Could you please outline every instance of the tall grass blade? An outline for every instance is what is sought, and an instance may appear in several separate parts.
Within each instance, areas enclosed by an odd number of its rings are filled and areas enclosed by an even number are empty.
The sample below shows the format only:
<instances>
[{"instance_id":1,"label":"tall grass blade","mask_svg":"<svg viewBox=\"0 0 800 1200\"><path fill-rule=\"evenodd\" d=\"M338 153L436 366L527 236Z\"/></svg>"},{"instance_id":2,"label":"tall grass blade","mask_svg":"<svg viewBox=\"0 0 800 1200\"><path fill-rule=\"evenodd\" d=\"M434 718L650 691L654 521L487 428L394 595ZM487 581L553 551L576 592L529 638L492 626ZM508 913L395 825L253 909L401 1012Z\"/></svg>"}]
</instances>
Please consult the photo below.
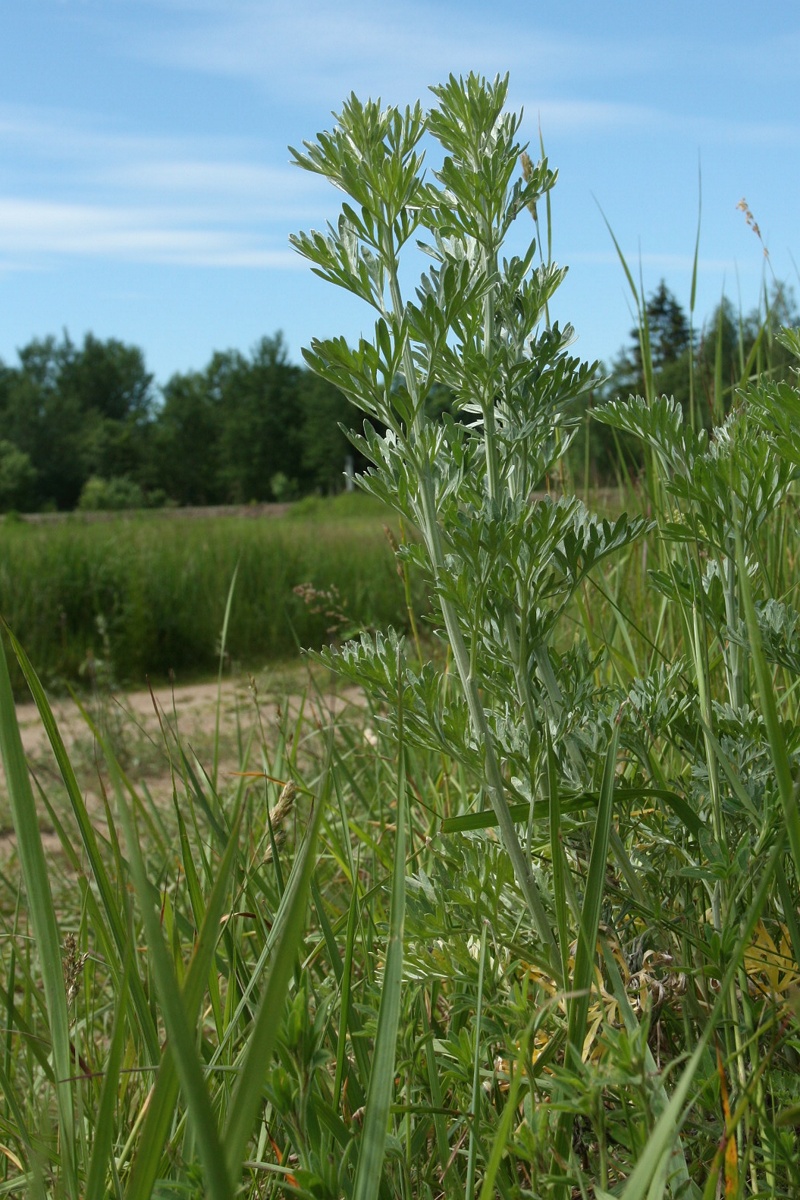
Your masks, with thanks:
<instances>
[{"instance_id":1,"label":"tall grass blade","mask_svg":"<svg viewBox=\"0 0 800 1200\"><path fill-rule=\"evenodd\" d=\"M487 954L488 936L488 924L485 919L482 924L479 960L473 1055L473 1071L470 1107L470 1130L467 1172L465 1187L465 1200L474 1200L478 1142L478 1127L481 1099L480 1077L485 966Z\"/></svg>"},{"instance_id":2,"label":"tall grass blade","mask_svg":"<svg viewBox=\"0 0 800 1200\"><path fill-rule=\"evenodd\" d=\"M204 991L212 964L233 870L238 852L238 839L244 810L242 806L233 821L228 846L218 866L214 886L207 901L204 915L182 991L182 1000L189 1028L196 1028ZM126 1192L127 1200L147 1200L151 1195L174 1113L179 1086L179 1079L174 1057L168 1054L162 1057L158 1075L149 1099L148 1110Z\"/></svg>"},{"instance_id":3,"label":"tall grass blade","mask_svg":"<svg viewBox=\"0 0 800 1200\"><path fill-rule=\"evenodd\" d=\"M698 161L698 216L696 237L693 257L689 309L689 402L691 427L695 429L702 423L697 408L695 388L694 318L696 299L699 259L702 207L702 174L700 164Z\"/></svg>"},{"instance_id":4,"label":"tall grass blade","mask_svg":"<svg viewBox=\"0 0 800 1200\"><path fill-rule=\"evenodd\" d=\"M644 382L645 398L651 403L654 398L653 366L650 339L650 328L646 305L645 306L643 287L637 286L624 254L609 222L601 208L601 214L613 243L624 272L636 306Z\"/></svg>"},{"instance_id":5,"label":"tall grass blade","mask_svg":"<svg viewBox=\"0 0 800 1200\"><path fill-rule=\"evenodd\" d=\"M294 968L305 925L305 919L311 880L315 865L317 839L330 788L330 770L326 770L305 840L294 864L275 919L277 930L270 970L243 1060L240 1064L223 1132L228 1173L231 1179L238 1179L248 1140L252 1135L255 1118L262 1100L263 1083L277 1038L287 990Z\"/></svg>"},{"instance_id":6,"label":"tall grass blade","mask_svg":"<svg viewBox=\"0 0 800 1200\"><path fill-rule=\"evenodd\" d=\"M369 1064L364 1039L360 1037L360 1021L352 1002L354 950L359 908L361 901L357 872L352 876L353 882L347 921L344 960L341 966L340 987L341 991L340 1026L334 1082L334 1096L338 1105L341 1099L343 1083L347 1066L347 1036L349 1031L355 1059L360 1075L362 1088L367 1086L369 1075Z\"/></svg>"},{"instance_id":7,"label":"tall grass blade","mask_svg":"<svg viewBox=\"0 0 800 1200\"><path fill-rule=\"evenodd\" d=\"M128 998L130 994L129 977L132 972L132 964L129 956L118 999L94 1130L91 1154L84 1195L84 1200L106 1200L109 1194L107 1186L108 1170L112 1155L116 1100L125 1046Z\"/></svg>"},{"instance_id":8,"label":"tall grass blade","mask_svg":"<svg viewBox=\"0 0 800 1200\"><path fill-rule=\"evenodd\" d=\"M15 636L8 630L9 639L38 711L61 774L89 863L90 874L102 902L102 910L97 909L98 915L102 912L109 934L108 943L116 947L116 957L109 957L109 967L115 973L117 984L122 983L120 963L124 963L129 945L129 937L122 910L98 846L97 837L72 765L50 705L40 681L26 653ZM140 1029L145 1039L151 1059L156 1062L160 1053L159 1039L150 1007L138 974L133 972L130 978L132 997ZM114 837L113 823L109 823L110 834Z\"/></svg>"},{"instance_id":9,"label":"tall grass blade","mask_svg":"<svg viewBox=\"0 0 800 1200\"><path fill-rule=\"evenodd\" d=\"M217 790L218 778L220 734L220 721L222 705L222 683L229 623L239 565L237 561L228 591L219 646L219 657L217 702L215 718L214 744L213 749L212 784L215 792Z\"/></svg>"},{"instance_id":10,"label":"tall grass blade","mask_svg":"<svg viewBox=\"0 0 800 1200\"><path fill-rule=\"evenodd\" d=\"M125 787L121 770L110 749L106 745L105 752L111 776L121 824L126 838L131 877L138 897L154 981L168 1038L168 1051L173 1057L192 1123L198 1150L203 1167L206 1190L210 1200L231 1200L233 1194L219 1135L195 1042L195 1026L190 1021L178 984L174 964L164 939L159 912L153 901L152 888L146 872L133 815L124 794Z\"/></svg>"},{"instance_id":11,"label":"tall grass blade","mask_svg":"<svg viewBox=\"0 0 800 1200\"><path fill-rule=\"evenodd\" d=\"M613 809L614 785L620 721L618 716L607 750L592 843L592 848L580 919L571 992L568 1001L568 1026L566 1058L572 1057L577 1065L581 1064L597 954L597 943L604 889ZM553 1151L553 1173L561 1170L568 1159L574 1115L566 1109L559 1118Z\"/></svg>"},{"instance_id":12,"label":"tall grass blade","mask_svg":"<svg viewBox=\"0 0 800 1200\"><path fill-rule=\"evenodd\" d=\"M553 891L556 914L556 921L562 965L563 977L566 981L569 973L569 956L570 934L567 907L567 879L568 866L562 840L561 825L561 803L558 784L556 756L548 732L547 741L547 761L546 765L553 882Z\"/></svg>"},{"instance_id":13,"label":"tall grass blade","mask_svg":"<svg viewBox=\"0 0 800 1200\"><path fill-rule=\"evenodd\" d=\"M793 774L785 740L778 716L774 689L764 655L740 530L736 530L736 552L742 603L744 608L753 665L779 793L784 812L785 823L796 876L800 879L800 809L798 805L798 790Z\"/></svg>"},{"instance_id":14,"label":"tall grass blade","mask_svg":"<svg viewBox=\"0 0 800 1200\"><path fill-rule=\"evenodd\" d=\"M644 1151L620 1195L620 1200L656 1200L664 1195L665 1187L653 1184L665 1170L665 1161L673 1152L674 1141L692 1105L689 1095L693 1080L716 1028L728 1008L730 992L763 909L780 855L784 852L784 838L778 835L771 850L749 908L740 926L739 935L732 949L729 961L720 983L716 1001L703 1026L699 1041L677 1083L667 1106L655 1125Z\"/></svg>"},{"instance_id":15,"label":"tall grass blade","mask_svg":"<svg viewBox=\"0 0 800 1200\"><path fill-rule=\"evenodd\" d=\"M570 1011L568 1027L568 1044L572 1053L581 1059L597 953L597 942L604 891L611 825L613 814L614 784L620 723L618 717L607 751L592 842L592 849L582 908L572 985L574 995L570 1002Z\"/></svg>"},{"instance_id":16,"label":"tall grass blade","mask_svg":"<svg viewBox=\"0 0 800 1200\"><path fill-rule=\"evenodd\" d=\"M397 828L394 855L388 941L372 1067L367 1088L366 1110L354 1185L353 1200L376 1200L380 1189L386 1145L388 1121L394 1080L397 1035L400 1015L403 960L403 939L406 893L406 807L405 753L402 738L402 709L399 714L398 771L396 800Z\"/></svg>"},{"instance_id":17,"label":"tall grass blade","mask_svg":"<svg viewBox=\"0 0 800 1200\"><path fill-rule=\"evenodd\" d=\"M69 1082L71 1071L71 1053L67 1002L63 975L60 937L34 799L20 733L4 646L0 635L0 748L6 775L9 802L32 928L38 951L51 1037L64 1190L71 1200L79 1200L72 1086Z\"/></svg>"},{"instance_id":18,"label":"tall grass blade","mask_svg":"<svg viewBox=\"0 0 800 1200\"><path fill-rule=\"evenodd\" d=\"M513 1073L510 1082L509 1089L502 1115L494 1138L478 1200L491 1200L495 1194L495 1181L503 1158L507 1151L512 1125L517 1109L517 1099L524 1072L524 1058L511 1067Z\"/></svg>"},{"instance_id":19,"label":"tall grass blade","mask_svg":"<svg viewBox=\"0 0 800 1200\"><path fill-rule=\"evenodd\" d=\"M714 393L713 404L715 421L718 425L724 420L723 384L723 344L724 322L724 310L722 302L719 307L716 337L714 367Z\"/></svg>"},{"instance_id":20,"label":"tall grass blade","mask_svg":"<svg viewBox=\"0 0 800 1200\"><path fill-rule=\"evenodd\" d=\"M702 173L700 164L698 161L698 213L697 228L693 258L689 307L691 316L695 311L697 287L702 211Z\"/></svg>"}]
</instances>

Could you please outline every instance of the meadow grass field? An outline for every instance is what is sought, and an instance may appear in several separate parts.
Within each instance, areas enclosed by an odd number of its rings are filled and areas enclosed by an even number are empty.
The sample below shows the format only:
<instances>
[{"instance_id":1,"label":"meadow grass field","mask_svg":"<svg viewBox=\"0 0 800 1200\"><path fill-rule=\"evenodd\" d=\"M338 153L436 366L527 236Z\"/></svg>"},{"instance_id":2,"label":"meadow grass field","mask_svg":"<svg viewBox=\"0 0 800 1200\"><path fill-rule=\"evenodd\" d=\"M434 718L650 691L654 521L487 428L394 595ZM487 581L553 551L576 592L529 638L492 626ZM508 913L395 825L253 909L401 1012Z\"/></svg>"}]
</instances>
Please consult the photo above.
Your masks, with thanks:
<instances>
[{"instance_id":1,"label":"meadow grass field","mask_svg":"<svg viewBox=\"0 0 800 1200\"><path fill-rule=\"evenodd\" d=\"M224 669L265 615L258 593L275 577L347 595L353 628L318 638L307 676L262 677L230 707L223 695L207 736L186 735L168 696L157 710L151 744L162 768L146 778L126 754L126 731L86 704L93 753L77 769L12 618L0 664L0 736L9 816L0 892L0 1194L40 1197L302 1197L306 1200L517 1200L791 1199L800 1194L800 910L798 512L800 400L796 377L748 369L711 430L645 380L644 395L610 401L594 417L642 446L642 479L623 510L600 516L574 495L533 495L560 461L594 372L569 355L569 332L549 327L546 305L562 274L540 250L507 259L500 252L512 219L543 221L553 177L545 161L519 170L518 119L504 110L506 84L469 77L434 89L434 107L397 112L349 98L333 129L296 156L352 196L339 227L295 240L320 275L359 294L380 313L373 344L313 343L309 360L384 428L360 443L374 468L361 485L409 531L374 569L391 581L394 609L356 608L357 555L384 536L374 522L324 524L319 504L268 530L212 522L147 549L171 584L159 621L213 600L201 643ZM7 661L28 686L52 752L48 773L25 760ZM92 570L149 536L134 521L116 537L65 526L62 546L103 547ZM411 235L429 239L433 266L411 302L400 292L400 254ZM423 401L431 381L451 385L467 420L429 420ZM434 182L422 180L419 142L432 135L446 152ZM126 578L143 605L160 584L142 556ZM123 587L98 609L109 626L128 595ZM10 529L8 545L24 559L27 530ZM800 364L800 332L785 331L782 343Z\"/></svg>"},{"instance_id":2,"label":"meadow grass field","mask_svg":"<svg viewBox=\"0 0 800 1200\"><path fill-rule=\"evenodd\" d=\"M229 592L233 584L227 652L227 669L257 670L267 662L297 657L300 647L315 648L360 629L404 624L406 600L385 527L400 533L390 511L361 495L343 496L326 501L310 499L293 506L287 515L274 518L203 517L190 520L139 514L96 523L78 517L54 523L0 522L0 610L50 688L88 685L99 671L104 682L140 688L171 677L182 682L215 673L219 665L219 641ZM15 670L14 687L22 687L22 676ZM424 604L418 588L414 603Z\"/></svg>"}]
</instances>

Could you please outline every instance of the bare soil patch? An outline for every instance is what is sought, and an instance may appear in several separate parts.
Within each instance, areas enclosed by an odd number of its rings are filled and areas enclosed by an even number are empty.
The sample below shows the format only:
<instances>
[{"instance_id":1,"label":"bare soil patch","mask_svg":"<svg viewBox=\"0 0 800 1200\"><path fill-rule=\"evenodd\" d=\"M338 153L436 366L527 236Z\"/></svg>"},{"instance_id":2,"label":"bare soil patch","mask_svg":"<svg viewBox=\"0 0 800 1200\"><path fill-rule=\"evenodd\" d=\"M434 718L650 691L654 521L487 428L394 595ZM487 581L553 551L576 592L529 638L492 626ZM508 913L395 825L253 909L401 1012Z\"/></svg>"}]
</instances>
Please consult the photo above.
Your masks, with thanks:
<instances>
[{"instance_id":1,"label":"bare soil patch","mask_svg":"<svg viewBox=\"0 0 800 1200\"><path fill-rule=\"evenodd\" d=\"M99 695L85 700L84 711L70 698L53 699L50 704L88 809L100 827L105 824L102 794L107 782L106 766L88 717L110 742L127 776L146 789L156 805L172 807L174 770L179 767L178 738L185 751L195 757L201 769L210 774L217 745L217 778L220 791L236 782L243 765L257 773L280 739L313 738L348 711L360 709L364 699L358 689L341 687L329 679L310 681L308 675L296 667L261 679L236 679L121 693ZM34 779L51 801L62 794L66 809L66 797L57 763L35 703L17 704L17 714L23 746ZM0 761L0 860L13 852L15 837L8 806L4 771ZM39 822L46 851L57 855L61 844L43 809ZM241 764L241 746L252 745L251 762Z\"/></svg>"}]
</instances>

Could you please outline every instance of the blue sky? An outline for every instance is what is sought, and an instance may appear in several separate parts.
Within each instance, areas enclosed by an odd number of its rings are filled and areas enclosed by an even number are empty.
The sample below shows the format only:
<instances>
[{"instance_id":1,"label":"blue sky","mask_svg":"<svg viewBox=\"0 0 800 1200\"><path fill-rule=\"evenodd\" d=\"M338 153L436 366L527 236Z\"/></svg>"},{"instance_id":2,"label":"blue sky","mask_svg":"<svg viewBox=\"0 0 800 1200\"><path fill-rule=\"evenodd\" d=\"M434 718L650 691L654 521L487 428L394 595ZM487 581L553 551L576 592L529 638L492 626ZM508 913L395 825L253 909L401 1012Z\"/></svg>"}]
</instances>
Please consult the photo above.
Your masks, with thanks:
<instances>
[{"instance_id":1,"label":"blue sky","mask_svg":"<svg viewBox=\"0 0 800 1200\"><path fill-rule=\"evenodd\" d=\"M0 359L14 364L17 349L34 338L66 331L78 342L87 331L139 345L159 383L178 371L204 368L215 349L249 349L260 336L282 330L294 361L313 336L356 335L372 326L369 312L317 278L287 244L289 232L323 226L336 212L336 193L322 181L290 166L288 148L331 126L331 113L351 91L398 105L415 101L451 72L511 73L510 102L525 111L524 136L538 143L539 122L559 182L553 195L553 257L570 268L555 313L575 326L582 357L610 359L626 339L632 322L630 297L602 213L649 291L663 278L688 309L698 213L698 171L702 176L702 213L696 322L709 314L724 291L747 311L756 305L766 272L762 247L736 206L744 196L756 217L776 276L798 284L800 195L800 11L797 0L746 5L704 0L538 3L431 0L427 3L293 0L0 0Z\"/></svg>"}]
</instances>

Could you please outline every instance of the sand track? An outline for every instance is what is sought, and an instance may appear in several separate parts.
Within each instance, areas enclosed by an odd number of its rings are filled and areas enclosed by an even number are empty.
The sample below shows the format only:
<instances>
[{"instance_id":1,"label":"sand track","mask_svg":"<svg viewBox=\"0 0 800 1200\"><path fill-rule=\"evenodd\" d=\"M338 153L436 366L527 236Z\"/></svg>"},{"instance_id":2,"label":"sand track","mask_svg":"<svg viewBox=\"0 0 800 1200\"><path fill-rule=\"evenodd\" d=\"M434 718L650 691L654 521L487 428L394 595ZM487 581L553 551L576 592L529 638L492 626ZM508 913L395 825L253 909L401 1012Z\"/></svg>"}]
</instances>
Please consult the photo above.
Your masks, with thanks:
<instances>
[{"instance_id":1,"label":"sand track","mask_svg":"<svg viewBox=\"0 0 800 1200\"><path fill-rule=\"evenodd\" d=\"M191 750L205 770L211 771L219 711L219 748L218 781L220 789L239 776L239 746L252 735L256 750L248 767L261 768L261 747L276 745L281 734L288 738L326 728L347 709L354 711L364 704L360 693L354 688L320 691L302 687L308 678L293 670L288 679L270 680L253 688L252 681L243 679L207 682L96 696L84 702L87 714L107 735L122 766L132 780L147 788L155 803L172 807L173 779L169 761L177 762L175 731L179 734L182 746ZM55 698L50 704L88 809L99 825L104 824L102 793L108 778L103 757L84 714L71 698ZM34 778L51 800L68 809L66 794L55 757L36 706L32 703L19 703L16 709L23 746ZM7 797L3 766L0 760L0 856L5 859L13 851L15 838ZM43 810L39 820L46 852L56 854L61 845Z\"/></svg>"}]
</instances>

